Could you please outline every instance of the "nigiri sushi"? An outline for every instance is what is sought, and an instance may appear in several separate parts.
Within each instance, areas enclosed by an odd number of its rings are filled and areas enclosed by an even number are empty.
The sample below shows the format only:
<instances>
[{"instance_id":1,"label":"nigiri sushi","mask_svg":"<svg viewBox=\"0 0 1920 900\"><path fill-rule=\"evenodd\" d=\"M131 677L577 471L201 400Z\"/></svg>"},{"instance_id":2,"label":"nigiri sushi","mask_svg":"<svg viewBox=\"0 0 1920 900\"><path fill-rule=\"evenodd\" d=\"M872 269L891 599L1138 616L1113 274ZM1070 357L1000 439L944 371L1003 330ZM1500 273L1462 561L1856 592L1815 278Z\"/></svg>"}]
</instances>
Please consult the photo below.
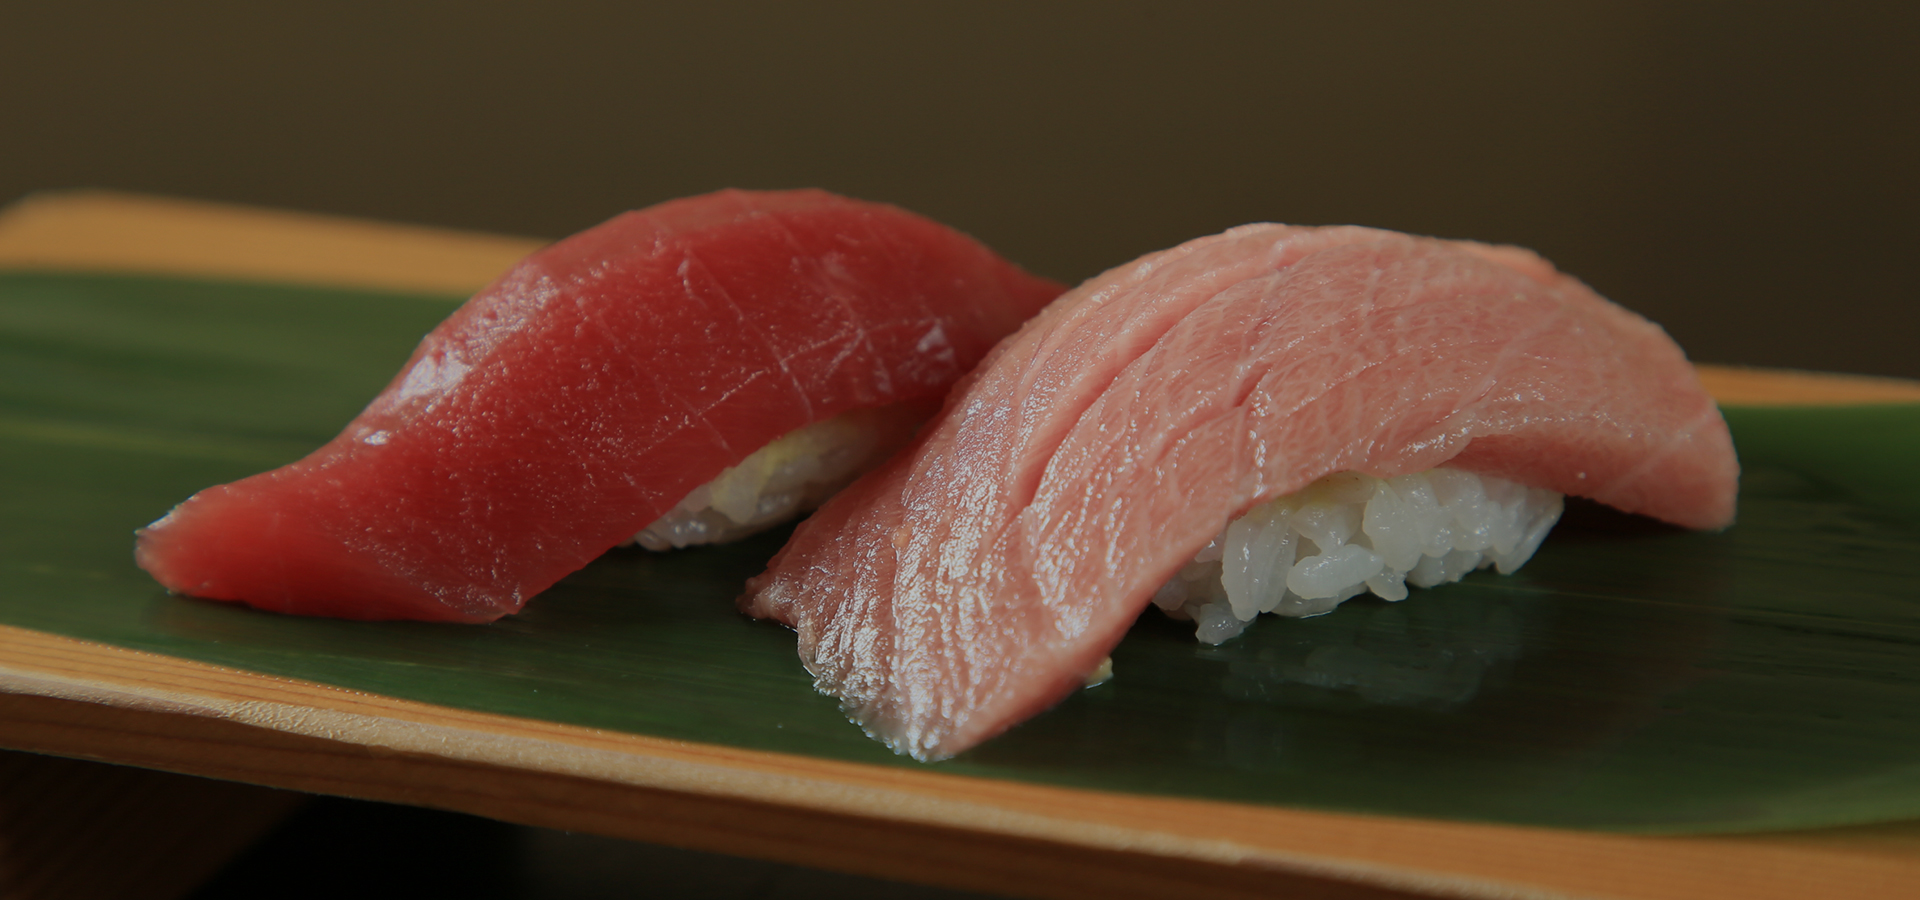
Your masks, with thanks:
<instances>
[{"instance_id":1,"label":"nigiri sushi","mask_svg":"<svg viewBox=\"0 0 1920 900\"><path fill-rule=\"evenodd\" d=\"M492 621L623 541L664 548L737 535L793 513L900 443L985 351L1064 288L1024 272L969 237L903 210L812 191L760 193L725 191L629 213L536 252L464 305L426 337L390 385L331 442L292 465L197 493L139 533L137 562L171 591L285 612L365 619Z\"/></svg>"},{"instance_id":2,"label":"nigiri sushi","mask_svg":"<svg viewBox=\"0 0 1920 900\"><path fill-rule=\"evenodd\" d=\"M744 611L790 624L818 688L839 698L848 716L897 751L928 761L961 752L1039 712L1099 675L1108 653L1150 601L1198 619L1201 639L1224 640L1261 610L1313 615L1362 589L1404 597L1404 580L1435 584L1489 561L1511 569L1537 546L1567 493L1702 530L1729 524L1739 470L1725 424L1678 347L1660 330L1522 249L1420 238L1365 228L1252 225L1190 242L1110 271L1068 292L987 356L907 451L853 483L807 520L741 600Z\"/></svg>"}]
</instances>

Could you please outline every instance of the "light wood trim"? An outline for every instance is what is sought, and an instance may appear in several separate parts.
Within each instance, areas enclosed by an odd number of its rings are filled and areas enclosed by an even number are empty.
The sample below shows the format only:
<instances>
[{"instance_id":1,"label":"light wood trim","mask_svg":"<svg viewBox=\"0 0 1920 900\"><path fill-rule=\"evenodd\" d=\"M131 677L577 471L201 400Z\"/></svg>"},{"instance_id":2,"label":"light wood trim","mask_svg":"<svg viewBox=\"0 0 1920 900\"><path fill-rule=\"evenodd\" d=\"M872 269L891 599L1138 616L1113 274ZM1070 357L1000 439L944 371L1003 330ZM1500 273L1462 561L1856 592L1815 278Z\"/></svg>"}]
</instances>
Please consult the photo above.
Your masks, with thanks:
<instances>
[{"instance_id":1,"label":"light wood trim","mask_svg":"<svg viewBox=\"0 0 1920 900\"><path fill-rule=\"evenodd\" d=\"M517 821L1027 896L1107 898L1165 896L1176 883L1188 896L1260 896L1264 885L1358 886L1457 897L1602 896L1681 900L1722 898L1903 897L1920 879L1920 830L1905 825L1856 830L1863 836L1655 838L1335 814L1225 803L1084 791L871 766L610 732L441 707L192 662L0 626L0 692L17 695L0 704L0 742L25 749L90 756L252 783L437 806Z\"/></svg>"},{"instance_id":2,"label":"light wood trim","mask_svg":"<svg viewBox=\"0 0 1920 900\"><path fill-rule=\"evenodd\" d=\"M1705 365L1696 365L1704 387L1722 404L1779 406L1902 403L1920 403L1920 381L1902 379L1778 369Z\"/></svg>"},{"instance_id":3,"label":"light wood trim","mask_svg":"<svg viewBox=\"0 0 1920 900\"><path fill-rule=\"evenodd\" d=\"M72 191L35 194L0 211L0 268L48 269L164 274L363 288L448 295L470 295L545 241L205 202L95 191Z\"/></svg>"}]
</instances>

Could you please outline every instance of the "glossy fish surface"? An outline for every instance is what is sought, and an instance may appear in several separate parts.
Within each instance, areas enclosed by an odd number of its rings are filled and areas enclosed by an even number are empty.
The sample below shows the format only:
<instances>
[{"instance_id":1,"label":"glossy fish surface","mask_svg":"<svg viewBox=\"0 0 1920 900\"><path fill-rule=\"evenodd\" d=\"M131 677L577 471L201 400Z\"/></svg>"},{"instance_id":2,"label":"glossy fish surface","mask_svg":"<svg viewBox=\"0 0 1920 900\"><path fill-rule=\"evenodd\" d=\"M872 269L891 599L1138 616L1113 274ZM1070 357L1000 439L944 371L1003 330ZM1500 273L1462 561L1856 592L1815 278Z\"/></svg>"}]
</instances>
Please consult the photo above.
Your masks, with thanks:
<instances>
[{"instance_id":1,"label":"glossy fish surface","mask_svg":"<svg viewBox=\"0 0 1920 900\"><path fill-rule=\"evenodd\" d=\"M1110 271L1069 292L1000 346L963 382L913 448L844 490L803 525L743 600L743 609L796 627L803 662L852 719L897 750L927 760L956 754L1048 707L1083 684L1164 582L1237 515L1340 470L1389 477L1445 465L1582 497L1691 528L1723 528L1732 518L1739 469L1725 424L1678 347L1655 325L1604 299L1526 250L1421 238L1364 228L1254 225L1199 239Z\"/></svg>"},{"instance_id":2,"label":"glossy fish surface","mask_svg":"<svg viewBox=\"0 0 1920 900\"><path fill-rule=\"evenodd\" d=\"M487 621L518 610L526 600L642 529L694 489L781 434L848 410L936 400L997 341L1061 291L1060 285L1028 275L967 236L904 210L813 191L759 193L726 191L630 212L530 255L429 333L394 380L340 435L302 461L198 493L142 532L135 553L140 565L175 592L287 612L352 618Z\"/></svg>"}]
</instances>

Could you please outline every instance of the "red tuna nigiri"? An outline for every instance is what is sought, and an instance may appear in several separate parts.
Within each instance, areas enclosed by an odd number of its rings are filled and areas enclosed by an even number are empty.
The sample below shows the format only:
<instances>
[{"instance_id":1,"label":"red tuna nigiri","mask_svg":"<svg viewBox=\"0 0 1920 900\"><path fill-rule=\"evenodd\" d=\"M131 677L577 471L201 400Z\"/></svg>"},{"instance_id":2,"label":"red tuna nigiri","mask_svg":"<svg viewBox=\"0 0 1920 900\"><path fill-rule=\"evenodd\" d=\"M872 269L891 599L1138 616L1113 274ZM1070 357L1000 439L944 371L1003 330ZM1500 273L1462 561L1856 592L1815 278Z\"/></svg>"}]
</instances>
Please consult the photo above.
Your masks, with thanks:
<instances>
[{"instance_id":1,"label":"red tuna nigiri","mask_svg":"<svg viewBox=\"0 0 1920 900\"><path fill-rule=\"evenodd\" d=\"M1681 352L1662 331L1521 249L1423 239L1369 229L1254 225L1203 238L1111 271L1069 292L1000 346L963 382L913 448L845 489L805 523L741 601L748 613L783 620L798 629L801 655L821 690L838 696L850 717L898 751L933 760L962 751L1059 701L1098 667L1160 586L1238 515L1332 473L1354 470L1383 478L1447 466L1584 497L1693 528L1718 528L1731 521L1738 469L1725 425Z\"/></svg>"},{"instance_id":2,"label":"red tuna nigiri","mask_svg":"<svg viewBox=\"0 0 1920 900\"><path fill-rule=\"evenodd\" d=\"M1025 273L968 237L904 210L813 191L758 193L727 191L631 212L532 254L429 334L390 385L335 439L298 463L195 494L140 534L135 558L169 590L285 612L366 619L493 620L660 518L688 493L785 432L853 410L938 398L996 342L1063 289Z\"/></svg>"}]
</instances>

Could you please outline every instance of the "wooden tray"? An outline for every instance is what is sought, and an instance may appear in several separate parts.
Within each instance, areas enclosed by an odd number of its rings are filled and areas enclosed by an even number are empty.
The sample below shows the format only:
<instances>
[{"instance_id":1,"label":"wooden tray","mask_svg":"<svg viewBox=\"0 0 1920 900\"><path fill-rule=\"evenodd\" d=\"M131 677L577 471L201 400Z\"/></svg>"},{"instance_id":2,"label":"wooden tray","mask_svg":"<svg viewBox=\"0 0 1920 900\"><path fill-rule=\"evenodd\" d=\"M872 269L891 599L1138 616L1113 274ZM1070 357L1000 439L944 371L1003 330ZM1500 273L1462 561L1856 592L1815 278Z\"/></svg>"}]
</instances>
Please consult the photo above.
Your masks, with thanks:
<instances>
[{"instance_id":1,"label":"wooden tray","mask_svg":"<svg viewBox=\"0 0 1920 900\"><path fill-rule=\"evenodd\" d=\"M1763 835L1663 838L1313 812L1247 804L1069 788L659 738L424 703L3 626L0 638L0 745L302 790L436 806L520 822L1024 896L1396 896L1407 891L1446 896L1782 897L1905 897L1920 880L1920 825L1905 823ZM475 290L538 242L115 195L71 194L30 198L0 215L0 269L155 273L447 294ZM1893 380L1703 367L1710 388L1725 402L1826 404L1917 401L1920 385Z\"/></svg>"}]
</instances>

